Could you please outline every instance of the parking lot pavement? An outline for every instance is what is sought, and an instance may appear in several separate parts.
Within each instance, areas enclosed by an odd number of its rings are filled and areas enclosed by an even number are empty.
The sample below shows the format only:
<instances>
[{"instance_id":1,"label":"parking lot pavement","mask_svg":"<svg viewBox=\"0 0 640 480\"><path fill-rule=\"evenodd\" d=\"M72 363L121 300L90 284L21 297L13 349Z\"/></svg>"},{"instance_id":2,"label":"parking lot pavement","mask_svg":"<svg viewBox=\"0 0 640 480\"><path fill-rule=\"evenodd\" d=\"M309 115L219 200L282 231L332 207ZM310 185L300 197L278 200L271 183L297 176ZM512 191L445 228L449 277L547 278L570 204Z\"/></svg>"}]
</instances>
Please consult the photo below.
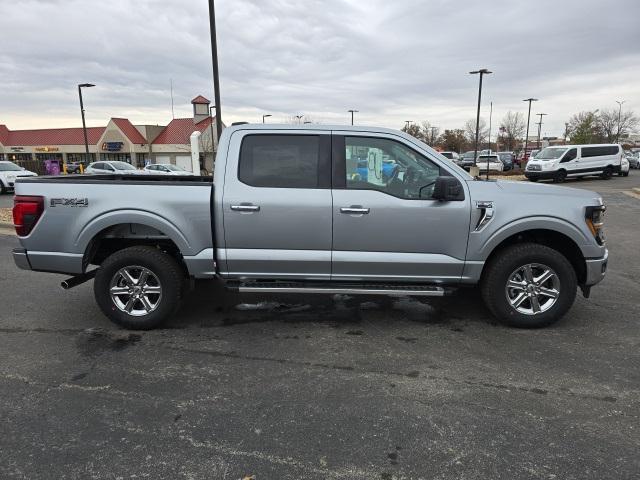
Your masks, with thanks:
<instances>
[{"instance_id":1,"label":"parking lot pavement","mask_svg":"<svg viewBox=\"0 0 640 480\"><path fill-rule=\"evenodd\" d=\"M6 193L8 194L0 194L0 208L12 208L13 206L13 194Z\"/></svg>"},{"instance_id":2,"label":"parking lot pavement","mask_svg":"<svg viewBox=\"0 0 640 480\"><path fill-rule=\"evenodd\" d=\"M0 235L0 286L2 293L0 320L0 478L134 478L237 479L252 475L257 479L636 479L640 468L640 308L638 304L640 201L624 194L627 178L607 182L577 181L567 185L603 190L607 204L606 225L611 252L608 276L588 300L579 297L568 315L555 327L530 331L502 328L491 319L474 290L435 300L294 296L221 295L220 287L212 282L200 284L167 329L149 332L127 332L113 327L94 305L91 283L63 293L57 286L62 277L16 270L10 259L10 249L18 243L14 237Z\"/></svg>"}]
</instances>

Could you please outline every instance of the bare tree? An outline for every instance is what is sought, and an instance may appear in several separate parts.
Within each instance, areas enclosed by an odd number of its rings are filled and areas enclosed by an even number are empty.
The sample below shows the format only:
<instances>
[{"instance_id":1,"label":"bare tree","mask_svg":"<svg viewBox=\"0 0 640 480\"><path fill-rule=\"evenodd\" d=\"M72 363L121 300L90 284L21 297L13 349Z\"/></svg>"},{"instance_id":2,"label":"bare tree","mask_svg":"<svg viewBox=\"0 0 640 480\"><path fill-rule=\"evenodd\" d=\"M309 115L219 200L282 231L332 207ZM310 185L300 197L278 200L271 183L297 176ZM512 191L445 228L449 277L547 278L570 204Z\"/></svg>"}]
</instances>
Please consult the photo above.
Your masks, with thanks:
<instances>
[{"instance_id":1,"label":"bare tree","mask_svg":"<svg viewBox=\"0 0 640 480\"><path fill-rule=\"evenodd\" d=\"M403 132L407 133L420 140L423 140L423 132L421 128L418 124L414 123L407 123L402 129Z\"/></svg>"},{"instance_id":2,"label":"bare tree","mask_svg":"<svg viewBox=\"0 0 640 480\"><path fill-rule=\"evenodd\" d=\"M598 122L601 130L605 137L607 142L611 143L617 141L620 137L633 132L636 131L640 121L631 110L623 111L621 112L619 109L613 108L611 109L602 109L598 116Z\"/></svg>"},{"instance_id":3,"label":"bare tree","mask_svg":"<svg viewBox=\"0 0 640 480\"><path fill-rule=\"evenodd\" d=\"M524 120L524 115L519 112L508 111L501 121L500 126L505 145L509 151L513 151L519 139L523 137L526 128L526 124Z\"/></svg>"},{"instance_id":4,"label":"bare tree","mask_svg":"<svg viewBox=\"0 0 640 480\"><path fill-rule=\"evenodd\" d=\"M422 140L429 145L433 147L436 143L440 133L440 129L438 127L434 126L428 121L424 120L421 124L422 134Z\"/></svg>"},{"instance_id":5,"label":"bare tree","mask_svg":"<svg viewBox=\"0 0 640 480\"><path fill-rule=\"evenodd\" d=\"M475 143L476 129L476 119L469 119L465 124L464 129L467 139L473 148ZM489 132L487 125L484 119L480 118L479 126L478 141L478 149L480 149L482 144L487 140Z\"/></svg>"},{"instance_id":6,"label":"bare tree","mask_svg":"<svg viewBox=\"0 0 640 480\"><path fill-rule=\"evenodd\" d=\"M598 110L593 111L584 111L573 115L569 120L567 129L572 143L579 144L599 143L605 140L605 134L599 119Z\"/></svg>"}]
</instances>

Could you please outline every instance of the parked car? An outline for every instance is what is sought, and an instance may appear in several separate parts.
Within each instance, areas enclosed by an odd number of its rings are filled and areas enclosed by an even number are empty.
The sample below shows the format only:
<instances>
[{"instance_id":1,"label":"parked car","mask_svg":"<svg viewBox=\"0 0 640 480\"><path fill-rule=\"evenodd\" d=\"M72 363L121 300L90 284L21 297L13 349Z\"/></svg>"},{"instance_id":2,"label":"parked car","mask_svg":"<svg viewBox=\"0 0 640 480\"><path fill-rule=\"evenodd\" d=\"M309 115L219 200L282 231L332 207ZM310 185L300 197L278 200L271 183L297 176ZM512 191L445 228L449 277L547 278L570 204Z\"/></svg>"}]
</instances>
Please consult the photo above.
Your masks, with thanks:
<instances>
[{"instance_id":1,"label":"parked car","mask_svg":"<svg viewBox=\"0 0 640 480\"><path fill-rule=\"evenodd\" d=\"M84 164L81 162L67 162L66 165L66 170L68 174L78 174L82 173L84 168L85 168Z\"/></svg>"},{"instance_id":2,"label":"parked car","mask_svg":"<svg viewBox=\"0 0 640 480\"><path fill-rule=\"evenodd\" d=\"M504 165L500 158L499 154L488 154L484 155L480 155L477 160L476 164L480 170L486 172L487 170L492 171L496 171L500 172L504 170Z\"/></svg>"},{"instance_id":3,"label":"parked car","mask_svg":"<svg viewBox=\"0 0 640 480\"><path fill-rule=\"evenodd\" d=\"M461 155L457 163L459 166L468 171L471 167L475 165L475 152L473 151L468 151Z\"/></svg>"},{"instance_id":4,"label":"parked car","mask_svg":"<svg viewBox=\"0 0 640 480\"><path fill-rule=\"evenodd\" d=\"M620 176L626 177L629 175L630 165L629 161L626 157L622 157L621 164L620 172L618 172L619 177Z\"/></svg>"},{"instance_id":5,"label":"parked car","mask_svg":"<svg viewBox=\"0 0 640 480\"><path fill-rule=\"evenodd\" d=\"M546 147L533 159L528 162L525 171L525 176L530 180L535 182L541 179L551 179L557 182L562 182L568 177L578 177L592 175L598 175L604 179L609 179L613 174L621 172L621 162L624 155L621 145L616 144L599 144L595 145L571 145L555 147Z\"/></svg>"},{"instance_id":6,"label":"parked car","mask_svg":"<svg viewBox=\"0 0 640 480\"><path fill-rule=\"evenodd\" d=\"M188 171L181 167L176 165L170 164L151 164L144 167L145 171L151 174L170 175L178 176L183 175L194 175L192 172Z\"/></svg>"},{"instance_id":7,"label":"parked car","mask_svg":"<svg viewBox=\"0 0 640 480\"><path fill-rule=\"evenodd\" d=\"M457 163L460 157L458 153L453 151L442 151L444 152L439 152L440 154L449 159Z\"/></svg>"},{"instance_id":8,"label":"parked car","mask_svg":"<svg viewBox=\"0 0 640 480\"><path fill-rule=\"evenodd\" d=\"M22 178L17 181L13 213L20 247L12 251L16 264L23 269L74 275L62 283L67 289L93 278L95 298L103 313L122 328L153 329L176 312L189 279L219 279L227 289L240 292L412 296L441 296L456 287L479 284L487 307L501 322L518 327L541 327L559 320L573 304L579 286L587 297L592 286L603 280L609 256L603 233L603 199L595 192L519 182L477 180L413 137L392 129L317 125L307 128L244 124L225 128L220 139L214 177L182 177L142 176L134 182L122 182L113 175ZM356 150L377 159L368 180L358 177L357 164L345 154ZM386 156L397 165L390 179L382 180L380 160Z\"/></svg>"},{"instance_id":9,"label":"parked car","mask_svg":"<svg viewBox=\"0 0 640 480\"><path fill-rule=\"evenodd\" d=\"M10 161L0 161L0 193L3 194L14 190L14 185L17 178L38 176L37 174L26 169Z\"/></svg>"},{"instance_id":10,"label":"parked car","mask_svg":"<svg viewBox=\"0 0 640 480\"><path fill-rule=\"evenodd\" d=\"M636 169L640 169L640 154L637 152L626 152L625 156L629 163L630 167Z\"/></svg>"},{"instance_id":11,"label":"parked car","mask_svg":"<svg viewBox=\"0 0 640 480\"><path fill-rule=\"evenodd\" d=\"M514 167L514 157L513 152L500 152L496 154L498 155L500 160L503 163L504 169L502 170L507 171L512 170Z\"/></svg>"},{"instance_id":12,"label":"parked car","mask_svg":"<svg viewBox=\"0 0 640 480\"><path fill-rule=\"evenodd\" d=\"M89 164L85 170L85 173L90 174L105 174L128 175L135 175L148 173L137 169L132 165L128 163L120 161L102 161Z\"/></svg>"}]
</instances>

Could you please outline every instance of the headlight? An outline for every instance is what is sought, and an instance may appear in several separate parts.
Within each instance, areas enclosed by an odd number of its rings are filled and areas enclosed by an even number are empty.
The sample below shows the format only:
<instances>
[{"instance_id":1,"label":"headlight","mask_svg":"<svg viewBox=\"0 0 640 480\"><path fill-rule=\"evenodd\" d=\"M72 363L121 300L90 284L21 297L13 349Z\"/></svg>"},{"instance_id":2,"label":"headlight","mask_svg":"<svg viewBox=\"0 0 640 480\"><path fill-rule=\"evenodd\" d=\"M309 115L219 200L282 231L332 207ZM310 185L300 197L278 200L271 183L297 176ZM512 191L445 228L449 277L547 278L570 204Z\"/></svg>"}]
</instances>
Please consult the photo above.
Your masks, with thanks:
<instances>
[{"instance_id":1,"label":"headlight","mask_svg":"<svg viewBox=\"0 0 640 480\"><path fill-rule=\"evenodd\" d=\"M604 245L605 241L604 228L603 230L604 220L604 213L607 208L603 205L601 206L590 206L586 208L585 215L585 220L591 232L599 245Z\"/></svg>"}]
</instances>

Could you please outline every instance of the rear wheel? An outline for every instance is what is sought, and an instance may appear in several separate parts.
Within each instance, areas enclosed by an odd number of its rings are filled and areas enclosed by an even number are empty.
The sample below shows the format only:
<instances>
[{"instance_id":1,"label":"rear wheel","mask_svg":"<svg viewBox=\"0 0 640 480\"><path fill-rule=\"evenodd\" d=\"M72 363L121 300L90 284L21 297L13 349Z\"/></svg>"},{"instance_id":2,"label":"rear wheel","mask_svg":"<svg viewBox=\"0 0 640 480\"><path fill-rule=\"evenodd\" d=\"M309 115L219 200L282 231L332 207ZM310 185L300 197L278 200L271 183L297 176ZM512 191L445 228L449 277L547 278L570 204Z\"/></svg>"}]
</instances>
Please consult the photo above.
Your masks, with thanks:
<instances>
[{"instance_id":1,"label":"rear wheel","mask_svg":"<svg viewBox=\"0 0 640 480\"><path fill-rule=\"evenodd\" d=\"M508 247L497 255L486 267L481 284L482 295L485 303L494 316L504 324L521 328L537 328L549 325L557 321L568 311L575 299L577 288L577 279L574 269L567 259L557 251L546 246L532 243L524 243Z\"/></svg>"},{"instance_id":2,"label":"rear wheel","mask_svg":"<svg viewBox=\"0 0 640 480\"><path fill-rule=\"evenodd\" d=\"M145 330L156 328L177 310L180 302L184 281L182 268L173 257L155 248L146 246L137 246L121 250L108 257L97 272L94 283L94 292L96 300L104 314L115 323L127 329Z\"/></svg>"},{"instance_id":3,"label":"rear wheel","mask_svg":"<svg viewBox=\"0 0 640 480\"><path fill-rule=\"evenodd\" d=\"M613 169L611 166L607 166L603 171L601 174L601 178L604 179L609 179L612 177L613 173Z\"/></svg>"}]
</instances>

